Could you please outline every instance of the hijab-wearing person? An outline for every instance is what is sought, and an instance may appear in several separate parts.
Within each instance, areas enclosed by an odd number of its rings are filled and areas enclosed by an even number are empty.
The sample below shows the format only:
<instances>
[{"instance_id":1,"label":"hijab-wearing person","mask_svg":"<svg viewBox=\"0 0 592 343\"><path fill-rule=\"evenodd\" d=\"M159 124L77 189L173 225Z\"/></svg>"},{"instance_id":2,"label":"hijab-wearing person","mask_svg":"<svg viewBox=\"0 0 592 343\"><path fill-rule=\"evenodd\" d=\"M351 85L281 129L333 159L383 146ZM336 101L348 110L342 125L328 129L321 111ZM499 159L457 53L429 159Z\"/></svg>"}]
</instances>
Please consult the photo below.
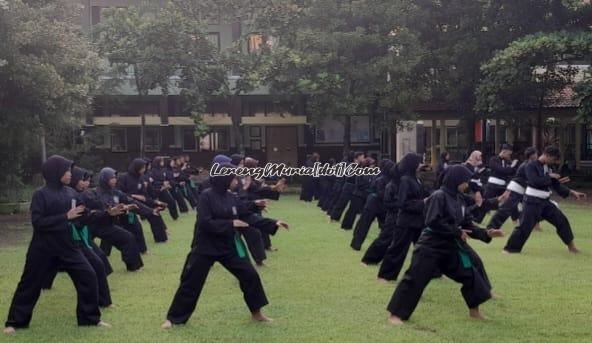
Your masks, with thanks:
<instances>
[{"instance_id":1,"label":"hijab-wearing person","mask_svg":"<svg viewBox=\"0 0 592 343\"><path fill-rule=\"evenodd\" d=\"M245 220L255 213L253 208L249 208L230 190L237 185L236 177L232 175L210 177L211 187L201 192L198 207L198 217L196 235L196 244L193 248L182 273L180 285L175 295L162 328L167 329L174 325L186 323L194 311L211 267L216 262L220 263L238 279L245 301L253 319L259 321L271 321L260 311L268 302L259 275L247 256L245 247L240 237L240 231L250 226ZM223 162L222 167L233 168L232 164ZM285 224L277 222L278 226Z\"/></svg>"},{"instance_id":2,"label":"hijab-wearing person","mask_svg":"<svg viewBox=\"0 0 592 343\"><path fill-rule=\"evenodd\" d=\"M466 242L468 235L463 230L463 226L466 222L465 213L466 206L463 193L467 191L472 172L464 166L458 165L449 167L445 174L441 188L428 197L425 206L425 227L414 249L411 265L398 285L387 308L390 313L389 322L394 325L399 325L410 318L416 307L425 289L434 275L440 272L457 282L462 284L461 293L469 309L470 316L476 319L484 319L479 310L479 305L491 298L491 290L488 281L484 279L482 274L474 264Z\"/></svg>"},{"instance_id":3,"label":"hijab-wearing person","mask_svg":"<svg viewBox=\"0 0 592 343\"><path fill-rule=\"evenodd\" d=\"M391 159L384 159L380 161L379 166L381 173L373 179L370 185L370 190L361 215L354 229L352 240L350 246L355 250L359 251L366 238L372 224L375 219L377 220L380 228L382 228L386 213L386 209L384 207L383 200L386 187L391 179L389 171L395 164Z\"/></svg>"},{"instance_id":4,"label":"hijab-wearing person","mask_svg":"<svg viewBox=\"0 0 592 343\"><path fill-rule=\"evenodd\" d=\"M78 325L83 326L110 326L100 320L101 314L99 305L97 279L96 274L81 250L81 246L74 238L72 224L82 217L85 212L85 205L77 200L77 192L68 186L71 180L73 163L61 156L53 155L44 162L42 168L42 173L45 180L45 185L34 192L31 202L31 220L33 228L33 235L27 252L27 256L22 276L13 297L5 326L4 333L11 334L17 329L27 328L31 320L34 308L40 295L43 283L49 270L55 265L60 265L68 273L74 284L77 295L77 302L76 313Z\"/></svg>"},{"instance_id":5,"label":"hijab-wearing person","mask_svg":"<svg viewBox=\"0 0 592 343\"><path fill-rule=\"evenodd\" d=\"M396 280L405 261L410 245L416 243L424 227L424 218L423 213L425 204L424 200L429 194L424 188L417 177L416 173L423 161L422 156L415 153L409 153L402 158L399 165L399 170L402 176L399 185L397 199L399 212L392 241L386 252L378 273L378 279L382 281L387 281Z\"/></svg>"},{"instance_id":6,"label":"hijab-wearing person","mask_svg":"<svg viewBox=\"0 0 592 343\"><path fill-rule=\"evenodd\" d=\"M129 218L130 204L133 204L132 209L136 206L131 198L127 197L124 193L116 189L117 175L116 171L111 168L107 167L101 170L98 177L98 184L95 190L84 192L86 205L93 211L104 214L101 219L94 222L89 225L90 233L92 238L96 237L101 240L100 249L107 254L109 254L113 245L121 252L121 258L126 266L127 270L132 272L141 269L143 265L140 248L133 233L137 230L141 230L141 226L129 224ZM141 232L141 242L145 242Z\"/></svg>"}]
</instances>

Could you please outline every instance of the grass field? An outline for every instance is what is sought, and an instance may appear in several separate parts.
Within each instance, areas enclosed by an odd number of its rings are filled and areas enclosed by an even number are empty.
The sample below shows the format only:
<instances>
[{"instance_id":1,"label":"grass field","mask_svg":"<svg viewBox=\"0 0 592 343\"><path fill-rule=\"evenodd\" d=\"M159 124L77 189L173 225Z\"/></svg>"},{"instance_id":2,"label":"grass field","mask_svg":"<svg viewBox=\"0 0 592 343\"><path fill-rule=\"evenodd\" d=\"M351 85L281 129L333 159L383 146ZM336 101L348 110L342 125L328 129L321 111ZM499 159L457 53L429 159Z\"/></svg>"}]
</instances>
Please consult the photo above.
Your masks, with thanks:
<instances>
[{"instance_id":1,"label":"grass field","mask_svg":"<svg viewBox=\"0 0 592 343\"><path fill-rule=\"evenodd\" d=\"M160 327L179 281L179 275L191 241L194 215L186 215L176 222L168 221L172 235L168 244L153 245L149 228L143 224L151 253L145 257L145 269L139 273L126 273L117 251L110 257L115 271L109 278L113 298L117 308L103 311L103 319L114 326L110 329L77 327L75 316L75 292L66 274L59 274L53 290L43 293L35 311L30 329L17 332L13 337L0 336L0 341L21 342L70 341L103 342L306 342L334 341L339 342L419 342L540 341L592 342L592 207L561 204L571 221L578 245L584 253L576 256L569 254L549 224L545 223L542 232L534 232L521 255L503 255L501 250L506 238L498 239L488 245L473 240L472 245L481 255L499 299L490 301L481 307L489 320L485 322L470 321L457 284L447 279L433 281L425 292L416 312L407 325L396 329L388 325L385 307L396 285L383 285L376 282L376 267L363 268L358 264L362 253L349 249L351 233L339 229L337 224L328 224L326 218L313 203L300 203L294 196L287 196L270 205L268 216L286 220L293 226L290 232L280 231L273 241L279 251L269 254L268 266L259 270L270 302L264 312L275 320L271 324L262 324L251 322L236 280L218 264L213 268L195 313L187 324L165 332ZM5 319L9 304L23 267L28 237L24 241L0 248L0 315ZM377 228L375 223L370 239L376 235Z\"/></svg>"}]
</instances>

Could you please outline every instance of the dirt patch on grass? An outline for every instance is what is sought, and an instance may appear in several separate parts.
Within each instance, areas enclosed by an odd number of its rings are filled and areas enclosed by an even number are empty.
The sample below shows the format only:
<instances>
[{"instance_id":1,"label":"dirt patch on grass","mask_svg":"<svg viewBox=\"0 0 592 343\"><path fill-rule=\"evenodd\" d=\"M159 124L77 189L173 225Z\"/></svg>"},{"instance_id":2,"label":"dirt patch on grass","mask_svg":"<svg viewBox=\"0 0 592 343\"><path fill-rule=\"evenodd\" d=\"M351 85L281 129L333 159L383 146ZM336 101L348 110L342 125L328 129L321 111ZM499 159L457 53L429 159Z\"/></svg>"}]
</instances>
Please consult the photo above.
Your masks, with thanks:
<instances>
[{"instance_id":1,"label":"dirt patch on grass","mask_svg":"<svg viewBox=\"0 0 592 343\"><path fill-rule=\"evenodd\" d=\"M0 248L9 246L20 245L24 245L29 241L32 231L29 214L18 214L16 215L0 215Z\"/></svg>"}]
</instances>

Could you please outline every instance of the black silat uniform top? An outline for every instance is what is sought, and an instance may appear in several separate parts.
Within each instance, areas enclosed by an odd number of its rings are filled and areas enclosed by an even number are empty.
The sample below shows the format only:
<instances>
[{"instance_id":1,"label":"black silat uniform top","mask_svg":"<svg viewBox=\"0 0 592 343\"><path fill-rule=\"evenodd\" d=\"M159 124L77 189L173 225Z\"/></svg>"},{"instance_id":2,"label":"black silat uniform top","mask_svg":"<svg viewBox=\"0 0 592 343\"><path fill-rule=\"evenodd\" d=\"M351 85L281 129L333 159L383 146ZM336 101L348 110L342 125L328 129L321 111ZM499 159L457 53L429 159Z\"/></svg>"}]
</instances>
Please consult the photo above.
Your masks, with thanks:
<instances>
[{"instance_id":1,"label":"black silat uniform top","mask_svg":"<svg viewBox=\"0 0 592 343\"><path fill-rule=\"evenodd\" d=\"M73 253L79 247L74 242L72 236L72 230L70 226L70 222L67 217L67 213L72 207L72 199L77 200L77 192L73 189L62 184L60 180L67 170L71 169L73 162L58 156L53 156L44 163L42 172L46 181L46 185L36 190L33 194L30 207L31 213L31 220L33 228L33 234L30 247L34 247L36 251L55 256L65 255ZM75 204L80 206L80 201Z\"/></svg>"},{"instance_id":2,"label":"black silat uniform top","mask_svg":"<svg viewBox=\"0 0 592 343\"><path fill-rule=\"evenodd\" d=\"M499 156L495 156L490 159L489 164L490 172L490 176L506 181L506 184L510 180L516 171L516 167L511 166L512 163L500 158Z\"/></svg>"},{"instance_id":3,"label":"black silat uniform top","mask_svg":"<svg viewBox=\"0 0 592 343\"><path fill-rule=\"evenodd\" d=\"M548 192L552 190L564 198L568 197L570 193L570 189L559 183L558 179L551 178L548 174L552 172L550 168L539 161L535 160L528 163L524 168L527 181L527 186L541 191ZM538 203L547 200L536 197L527 195L525 198L525 202Z\"/></svg>"},{"instance_id":4,"label":"black silat uniform top","mask_svg":"<svg viewBox=\"0 0 592 343\"><path fill-rule=\"evenodd\" d=\"M247 208L247 203L243 202L234 194L227 190L221 190L213 188L209 188L200 193L198 208L198 221L196 224L195 251L200 254L214 256L222 256L236 254L235 241L235 235L237 231L233 225L233 220L238 219L250 221L249 217L254 215L255 208Z\"/></svg>"}]
</instances>

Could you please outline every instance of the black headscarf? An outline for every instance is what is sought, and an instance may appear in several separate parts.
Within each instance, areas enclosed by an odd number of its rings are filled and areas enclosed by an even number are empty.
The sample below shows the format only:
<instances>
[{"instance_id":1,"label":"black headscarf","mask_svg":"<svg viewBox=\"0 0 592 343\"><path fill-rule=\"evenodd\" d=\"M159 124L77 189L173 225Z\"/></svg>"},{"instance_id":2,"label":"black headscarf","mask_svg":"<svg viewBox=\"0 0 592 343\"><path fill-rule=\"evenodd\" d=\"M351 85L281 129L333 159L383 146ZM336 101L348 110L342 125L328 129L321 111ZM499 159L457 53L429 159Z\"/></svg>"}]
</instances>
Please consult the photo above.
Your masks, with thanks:
<instances>
[{"instance_id":1,"label":"black headscarf","mask_svg":"<svg viewBox=\"0 0 592 343\"><path fill-rule=\"evenodd\" d=\"M244 156L240 154L232 154L230 157L232 165L238 166L240 163L244 158Z\"/></svg>"},{"instance_id":2,"label":"black headscarf","mask_svg":"<svg viewBox=\"0 0 592 343\"><path fill-rule=\"evenodd\" d=\"M160 164L163 160L164 162L164 157L160 156L156 156L152 161L152 169L155 170L159 170L162 168L166 167L166 165L161 166Z\"/></svg>"},{"instance_id":3,"label":"black headscarf","mask_svg":"<svg viewBox=\"0 0 592 343\"><path fill-rule=\"evenodd\" d=\"M135 176L139 177L140 175L140 171L146 164L146 160L141 158L135 158L130 164L128 168L128 173Z\"/></svg>"},{"instance_id":4,"label":"black headscarf","mask_svg":"<svg viewBox=\"0 0 592 343\"><path fill-rule=\"evenodd\" d=\"M458 193L458 186L465 182L469 182L473 174L466 166L462 165L454 165L445 170L443 179L442 183L442 187L449 191L453 193Z\"/></svg>"},{"instance_id":5,"label":"black headscarf","mask_svg":"<svg viewBox=\"0 0 592 343\"><path fill-rule=\"evenodd\" d=\"M388 159L384 159L379 162L379 168L381 172L381 175L385 175L388 177L390 177L389 173L391 169L395 164L392 160Z\"/></svg>"},{"instance_id":6,"label":"black headscarf","mask_svg":"<svg viewBox=\"0 0 592 343\"><path fill-rule=\"evenodd\" d=\"M74 163L70 160L58 155L52 155L43 163L42 168L42 174L48 186L55 187L59 188L63 186L61 179L68 170L72 170Z\"/></svg>"},{"instance_id":7,"label":"black headscarf","mask_svg":"<svg viewBox=\"0 0 592 343\"><path fill-rule=\"evenodd\" d=\"M415 176L418 168L422 161L422 156L415 153L408 153L403 157L399 163L399 170L402 175Z\"/></svg>"},{"instance_id":8,"label":"black headscarf","mask_svg":"<svg viewBox=\"0 0 592 343\"><path fill-rule=\"evenodd\" d=\"M117 177L117 173L114 169L109 167L105 167L100 171L99 176L99 186L98 184L99 189L103 190L104 191L109 191L112 189L109 185L109 180Z\"/></svg>"},{"instance_id":9,"label":"black headscarf","mask_svg":"<svg viewBox=\"0 0 592 343\"><path fill-rule=\"evenodd\" d=\"M215 176L210 176L210 182L212 189L218 193L225 193L230 187L232 181L236 176L232 174L231 175ZM227 163L221 163L219 167L234 168L236 167L233 164L225 162Z\"/></svg>"},{"instance_id":10,"label":"black headscarf","mask_svg":"<svg viewBox=\"0 0 592 343\"><path fill-rule=\"evenodd\" d=\"M78 183L83 180L86 180L90 177L90 173L86 170L82 168L78 167L74 167L72 170L72 176L70 184L70 187L75 189L76 191Z\"/></svg>"},{"instance_id":11,"label":"black headscarf","mask_svg":"<svg viewBox=\"0 0 592 343\"><path fill-rule=\"evenodd\" d=\"M402 175L400 171L400 164L398 163L394 164L393 164L388 173L392 181L398 184Z\"/></svg>"}]
</instances>

